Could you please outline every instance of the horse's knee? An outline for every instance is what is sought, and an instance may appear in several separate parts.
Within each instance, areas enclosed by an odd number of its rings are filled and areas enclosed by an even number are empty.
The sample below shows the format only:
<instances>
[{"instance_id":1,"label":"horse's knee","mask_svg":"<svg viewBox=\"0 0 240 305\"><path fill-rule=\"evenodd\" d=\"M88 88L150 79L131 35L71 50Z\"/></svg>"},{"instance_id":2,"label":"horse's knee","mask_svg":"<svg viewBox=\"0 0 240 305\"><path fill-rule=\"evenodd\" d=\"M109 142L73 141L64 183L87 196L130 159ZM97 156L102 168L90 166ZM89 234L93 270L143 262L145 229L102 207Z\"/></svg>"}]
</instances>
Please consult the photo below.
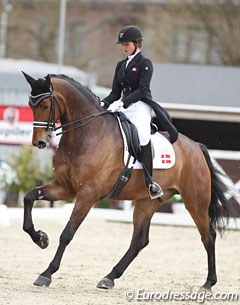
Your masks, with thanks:
<instances>
[{"instance_id":1,"label":"horse's knee","mask_svg":"<svg viewBox=\"0 0 240 305\"><path fill-rule=\"evenodd\" d=\"M60 239L60 244L64 244L66 246L70 243L73 238L73 235L69 233L68 234L64 233L65 234L61 234Z\"/></svg>"},{"instance_id":2,"label":"horse's knee","mask_svg":"<svg viewBox=\"0 0 240 305\"><path fill-rule=\"evenodd\" d=\"M146 247L149 243L149 241L148 236L147 238L143 238L140 240L139 241L139 250L141 250Z\"/></svg>"},{"instance_id":3,"label":"horse's knee","mask_svg":"<svg viewBox=\"0 0 240 305\"><path fill-rule=\"evenodd\" d=\"M69 225L68 224L60 236L60 240L59 238L60 244L64 244L66 246L70 243L73 238L74 234L74 232L69 229Z\"/></svg>"},{"instance_id":4,"label":"horse's knee","mask_svg":"<svg viewBox=\"0 0 240 305\"><path fill-rule=\"evenodd\" d=\"M132 246L136 253L136 255L144 248L149 244L149 240L148 235L149 234L139 233L137 237L136 237L132 243Z\"/></svg>"}]
</instances>

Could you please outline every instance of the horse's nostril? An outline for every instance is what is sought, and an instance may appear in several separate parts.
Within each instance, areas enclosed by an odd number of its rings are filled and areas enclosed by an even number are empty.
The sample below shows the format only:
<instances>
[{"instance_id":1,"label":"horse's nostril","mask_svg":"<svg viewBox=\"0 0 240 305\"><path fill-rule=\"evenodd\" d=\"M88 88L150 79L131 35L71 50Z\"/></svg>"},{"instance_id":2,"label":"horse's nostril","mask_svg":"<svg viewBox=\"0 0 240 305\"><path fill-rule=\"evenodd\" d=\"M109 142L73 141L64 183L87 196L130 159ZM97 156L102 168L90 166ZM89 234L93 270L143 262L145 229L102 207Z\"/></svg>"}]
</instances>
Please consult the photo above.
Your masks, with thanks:
<instances>
[{"instance_id":1,"label":"horse's nostril","mask_svg":"<svg viewBox=\"0 0 240 305\"><path fill-rule=\"evenodd\" d=\"M38 141L38 145L37 145L39 149L42 149L46 147L46 142L44 141Z\"/></svg>"}]
</instances>

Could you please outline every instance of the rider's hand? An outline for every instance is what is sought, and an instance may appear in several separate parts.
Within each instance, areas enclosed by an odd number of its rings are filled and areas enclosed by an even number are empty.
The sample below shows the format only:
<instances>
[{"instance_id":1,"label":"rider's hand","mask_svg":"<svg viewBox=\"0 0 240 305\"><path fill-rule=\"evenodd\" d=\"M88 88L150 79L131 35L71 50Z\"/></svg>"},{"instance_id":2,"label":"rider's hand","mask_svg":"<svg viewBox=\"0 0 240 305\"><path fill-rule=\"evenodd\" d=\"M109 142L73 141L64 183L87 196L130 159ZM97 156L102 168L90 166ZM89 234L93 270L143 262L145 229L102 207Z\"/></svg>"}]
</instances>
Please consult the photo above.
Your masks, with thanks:
<instances>
[{"instance_id":1,"label":"rider's hand","mask_svg":"<svg viewBox=\"0 0 240 305\"><path fill-rule=\"evenodd\" d=\"M110 105L108 108L109 111L111 112L115 112L120 110L120 109L124 104L122 100L120 99L116 101L115 101L111 104Z\"/></svg>"},{"instance_id":2,"label":"rider's hand","mask_svg":"<svg viewBox=\"0 0 240 305\"><path fill-rule=\"evenodd\" d=\"M105 102L103 99L100 103L101 106L106 110L107 109L109 105L106 103Z\"/></svg>"}]
</instances>

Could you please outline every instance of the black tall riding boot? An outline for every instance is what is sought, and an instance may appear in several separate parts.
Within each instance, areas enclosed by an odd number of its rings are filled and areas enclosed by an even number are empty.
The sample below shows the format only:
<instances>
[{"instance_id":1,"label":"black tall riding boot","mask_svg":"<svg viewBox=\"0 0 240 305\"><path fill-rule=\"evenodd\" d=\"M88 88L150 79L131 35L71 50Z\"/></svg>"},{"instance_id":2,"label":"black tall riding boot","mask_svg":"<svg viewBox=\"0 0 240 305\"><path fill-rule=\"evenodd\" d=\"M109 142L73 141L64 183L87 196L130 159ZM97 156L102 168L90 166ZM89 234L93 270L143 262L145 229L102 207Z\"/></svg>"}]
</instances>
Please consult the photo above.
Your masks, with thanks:
<instances>
[{"instance_id":1,"label":"black tall riding boot","mask_svg":"<svg viewBox=\"0 0 240 305\"><path fill-rule=\"evenodd\" d=\"M142 161L144 169L146 182L147 184L149 194L151 199L155 199L162 196L163 194L162 188L155 182L153 182L152 176L153 168L152 151L151 147L151 143L150 141L147 145L143 146L141 146L141 153Z\"/></svg>"}]
</instances>

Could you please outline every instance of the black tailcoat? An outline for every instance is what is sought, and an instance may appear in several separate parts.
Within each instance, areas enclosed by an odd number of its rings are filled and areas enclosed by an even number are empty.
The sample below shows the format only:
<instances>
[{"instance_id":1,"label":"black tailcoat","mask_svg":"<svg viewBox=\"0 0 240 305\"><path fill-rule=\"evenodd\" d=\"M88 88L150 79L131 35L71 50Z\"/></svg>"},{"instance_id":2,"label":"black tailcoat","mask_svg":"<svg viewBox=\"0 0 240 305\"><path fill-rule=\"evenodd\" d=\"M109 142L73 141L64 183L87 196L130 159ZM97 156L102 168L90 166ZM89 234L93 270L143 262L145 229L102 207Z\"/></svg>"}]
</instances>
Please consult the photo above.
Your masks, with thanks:
<instances>
[{"instance_id":1,"label":"black tailcoat","mask_svg":"<svg viewBox=\"0 0 240 305\"><path fill-rule=\"evenodd\" d=\"M172 143L176 141L178 136L178 131L172 123L169 114L157 103L153 101L150 88L150 84L153 72L153 66L151 61L143 56L140 51L129 63L127 67L126 66L127 59L118 62L116 67L112 85L112 89L110 93L103 101L108 105L117 100L121 98L124 104L124 108L128 107L132 104L140 100L150 105L153 109L158 119L160 124L165 130L169 132L170 136L170 140Z\"/></svg>"}]
</instances>

